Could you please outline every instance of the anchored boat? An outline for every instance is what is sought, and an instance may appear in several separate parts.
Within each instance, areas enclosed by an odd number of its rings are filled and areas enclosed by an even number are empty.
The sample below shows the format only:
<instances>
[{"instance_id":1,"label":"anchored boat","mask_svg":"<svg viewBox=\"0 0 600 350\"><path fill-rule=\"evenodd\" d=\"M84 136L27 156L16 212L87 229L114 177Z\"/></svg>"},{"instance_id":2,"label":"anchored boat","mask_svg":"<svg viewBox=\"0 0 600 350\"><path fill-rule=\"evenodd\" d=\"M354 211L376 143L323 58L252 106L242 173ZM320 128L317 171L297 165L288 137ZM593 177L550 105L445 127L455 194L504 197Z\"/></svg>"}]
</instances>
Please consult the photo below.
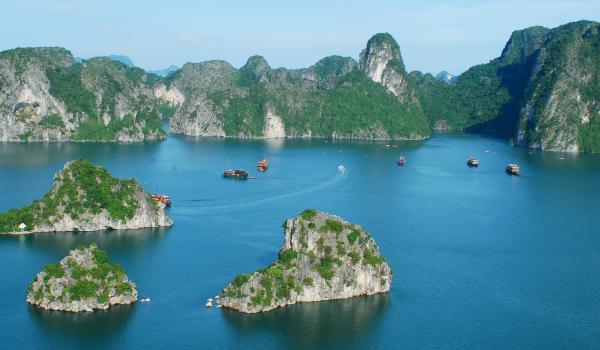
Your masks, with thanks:
<instances>
[{"instance_id":1,"label":"anchored boat","mask_svg":"<svg viewBox=\"0 0 600 350\"><path fill-rule=\"evenodd\" d=\"M269 162L265 159L258 161L258 170L262 172L266 171L269 167Z\"/></svg>"},{"instance_id":2,"label":"anchored boat","mask_svg":"<svg viewBox=\"0 0 600 350\"><path fill-rule=\"evenodd\" d=\"M520 167L516 164L509 163L506 167L506 172L510 175L520 175Z\"/></svg>"},{"instance_id":3,"label":"anchored boat","mask_svg":"<svg viewBox=\"0 0 600 350\"><path fill-rule=\"evenodd\" d=\"M229 169L224 171L223 176L227 178L240 179L244 179L242 180L248 179L248 172L243 170L233 170Z\"/></svg>"},{"instance_id":4,"label":"anchored boat","mask_svg":"<svg viewBox=\"0 0 600 350\"><path fill-rule=\"evenodd\" d=\"M400 166L404 166L406 162L405 158L402 155L397 161L397 165Z\"/></svg>"},{"instance_id":5,"label":"anchored boat","mask_svg":"<svg viewBox=\"0 0 600 350\"><path fill-rule=\"evenodd\" d=\"M153 200L162 203L166 206L171 206L172 201L170 196L166 195L158 194L152 194L151 196Z\"/></svg>"},{"instance_id":6,"label":"anchored boat","mask_svg":"<svg viewBox=\"0 0 600 350\"><path fill-rule=\"evenodd\" d=\"M478 167L479 162L477 161L479 160L473 157L470 157L467 162L467 165L471 167Z\"/></svg>"}]
</instances>

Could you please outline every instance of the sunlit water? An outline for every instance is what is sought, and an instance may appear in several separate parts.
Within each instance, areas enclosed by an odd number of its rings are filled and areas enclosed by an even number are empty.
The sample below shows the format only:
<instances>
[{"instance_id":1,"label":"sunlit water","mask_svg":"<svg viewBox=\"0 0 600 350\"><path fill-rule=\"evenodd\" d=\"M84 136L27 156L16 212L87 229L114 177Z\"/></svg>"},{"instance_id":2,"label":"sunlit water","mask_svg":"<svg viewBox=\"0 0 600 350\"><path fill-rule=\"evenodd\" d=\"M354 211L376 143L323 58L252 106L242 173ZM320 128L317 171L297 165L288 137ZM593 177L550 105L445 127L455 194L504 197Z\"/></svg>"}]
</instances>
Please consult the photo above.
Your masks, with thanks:
<instances>
[{"instance_id":1,"label":"sunlit water","mask_svg":"<svg viewBox=\"0 0 600 350\"><path fill-rule=\"evenodd\" d=\"M174 203L169 213L176 223L172 229L83 233L55 233L0 237L0 348L9 348L243 348L267 349L294 348L528 348L597 348L600 341L600 156L544 153L509 147L502 141L463 135L435 137L429 141L385 144L313 141L249 141L171 137L164 142L126 145L104 144L0 144L0 211L28 204L48 191L53 175L69 160L85 157L120 177L135 177L149 190L172 195ZM275 258L283 240L281 223L309 206L339 215L371 232L395 272L390 294L349 300L290 306L266 314L248 315L203 306L207 297L214 297L235 275L265 266ZM58 261L79 243L95 241L108 252L112 261L122 264L143 297L151 297L151 303L114 308L108 311L77 315L36 310L25 303L26 286L45 263ZM224 168L247 168L257 179L245 181L222 179ZM520 163L523 176L513 178L503 172L507 162ZM265 173L255 172L257 160L267 157L272 167ZM468 168L465 161L472 154L480 159L480 168ZM404 168L394 162L402 154L408 161Z\"/></svg>"}]
</instances>

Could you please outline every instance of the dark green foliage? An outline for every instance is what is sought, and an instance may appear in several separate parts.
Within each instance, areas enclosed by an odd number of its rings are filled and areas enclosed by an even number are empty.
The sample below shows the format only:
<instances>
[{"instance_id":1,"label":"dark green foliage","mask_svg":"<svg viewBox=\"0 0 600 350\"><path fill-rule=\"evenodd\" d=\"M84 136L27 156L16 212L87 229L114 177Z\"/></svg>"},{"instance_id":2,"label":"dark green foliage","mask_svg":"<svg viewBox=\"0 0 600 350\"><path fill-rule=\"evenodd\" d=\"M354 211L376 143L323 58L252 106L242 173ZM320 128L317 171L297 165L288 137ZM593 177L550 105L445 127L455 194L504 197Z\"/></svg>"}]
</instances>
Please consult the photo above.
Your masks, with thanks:
<instances>
[{"instance_id":1,"label":"dark green foliage","mask_svg":"<svg viewBox=\"0 0 600 350\"><path fill-rule=\"evenodd\" d=\"M315 265L316 270L323 278L328 280L332 278L334 273L334 261L331 257L326 257L321 259L320 260L319 264Z\"/></svg>"},{"instance_id":2,"label":"dark green foliage","mask_svg":"<svg viewBox=\"0 0 600 350\"><path fill-rule=\"evenodd\" d=\"M359 262L360 262L360 255L356 252L353 251L348 253L348 256L352 258L351 259L354 266L355 265Z\"/></svg>"},{"instance_id":3,"label":"dark green foliage","mask_svg":"<svg viewBox=\"0 0 600 350\"><path fill-rule=\"evenodd\" d=\"M117 295L122 295L128 293L130 293L134 290L129 282L121 282L116 285L115 290Z\"/></svg>"},{"instance_id":4,"label":"dark green foliage","mask_svg":"<svg viewBox=\"0 0 600 350\"><path fill-rule=\"evenodd\" d=\"M319 228L319 231L324 233L327 232L332 232L336 234L337 235L342 233L344 228L344 225L340 222L336 220L328 219L326 219L325 224Z\"/></svg>"},{"instance_id":5,"label":"dark green foliage","mask_svg":"<svg viewBox=\"0 0 600 350\"><path fill-rule=\"evenodd\" d=\"M113 177L103 168L97 167L85 160L79 160L71 163L66 174L71 174L64 176L61 184L55 184L51 190L39 201L34 201L31 205L18 209L11 209L6 213L0 214L0 232L17 232L19 223L25 223L28 229L32 229L35 225L51 221L55 215L58 215L58 207L62 206L71 217L76 219L85 212L96 214L105 209L113 219L126 221L134 216L139 204L133 197L136 190L143 190L135 180L120 180Z\"/></svg>"},{"instance_id":6,"label":"dark green foliage","mask_svg":"<svg viewBox=\"0 0 600 350\"><path fill-rule=\"evenodd\" d=\"M237 276L236 276L232 282L235 287L239 288L241 287L249 280L250 276L249 274L242 274Z\"/></svg>"},{"instance_id":7,"label":"dark green foliage","mask_svg":"<svg viewBox=\"0 0 600 350\"><path fill-rule=\"evenodd\" d=\"M367 249L365 249L363 255L363 262L364 264L368 264L374 266L378 265L385 262L386 261L384 257L379 256L375 256L371 250Z\"/></svg>"},{"instance_id":8,"label":"dark green foliage","mask_svg":"<svg viewBox=\"0 0 600 350\"><path fill-rule=\"evenodd\" d=\"M397 98L384 87L368 78L362 71L354 70L340 77L329 77L332 89L318 90L308 88L297 78L287 75L283 83L277 75L285 72L274 70L269 70L261 74L271 77L274 81L266 82L258 78L254 72L240 71L241 80L237 84L245 89L246 93L241 95L226 89L209 92L207 96L222 112L221 118L224 122L224 130L227 135L237 136L241 133L250 136L261 136L264 124L264 116L268 108L283 119L286 131L301 134L310 130L313 136L330 137L334 134L349 136L384 128L388 130L391 137L406 138L427 136L431 133L426 119L417 103L400 103Z\"/></svg>"},{"instance_id":9,"label":"dark green foliage","mask_svg":"<svg viewBox=\"0 0 600 350\"><path fill-rule=\"evenodd\" d=\"M60 116L56 114L52 114L43 118L38 124L40 126L47 128L61 128L65 127L65 125Z\"/></svg>"},{"instance_id":10,"label":"dark green foliage","mask_svg":"<svg viewBox=\"0 0 600 350\"><path fill-rule=\"evenodd\" d=\"M74 64L72 67L50 69L46 72L50 84L49 93L62 100L67 107L67 111L73 113L84 113L91 117L97 117L95 96L84 86L81 77L83 66L82 64Z\"/></svg>"},{"instance_id":11,"label":"dark green foliage","mask_svg":"<svg viewBox=\"0 0 600 350\"><path fill-rule=\"evenodd\" d=\"M59 278L64 277L65 273L64 269L58 264L49 264L45 266L43 270L46 274L44 278L46 281L51 278Z\"/></svg>"},{"instance_id":12,"label":"dark green foliage","mask_svg":"<svg viewBox=\"0 0 600 350\"><path fill-rule=\"evenodd\" d=\"M299 215L305 220L311 220L317 215L317 211L314 209L306 209Z\"/></svg>"},{"instance_id":13,"label":"dark green foliage","mask_svg":"<svg viewBox=\"0 0 600 350\"><path fill-rule=\"evenodd\" d=\"M109 301L109 297L107 293L103 293L97 297L97 302L101 304L107 303Z\"/></svg>"},{"instance_id":14,"label":"dark green foliage","mask_svg":"<svg viewBox=\"0 0 600 350\"><path fill-rule=\"evenodd\" d=\"M289 250L285 250L280 253L278 262L287 267L288 268L290 268L293 262L298 256L298 252L292 249L287 249Z\"/></svg>"},{"instance_id":15,"label":"dark green foliage","mask_svg":"<svg viewBox=\"0 0 600 350\"><path fill-rule=\"evenodd\" d=\"M307 286L312 286L314 282L312 277L305 277L303 280L303 284Z\"/></svg>"},{"instance_id":16,"label":"dark green foliage","mask_svg":"<svg viewBox=\"0 0 600 350\"><path fill-rule=\"evenodd\" d=\"M79 280L72 286L67 288L67 290L70 294L72 300L76 300L76 301L87 298L95 296L99 288L98 284L92 281L88 280Z\"/></svg>"},{"instance_id":17,"label":"dark green foliage","mask_svg":"<svg viewBox=\"0 0 600 350\"><path fill-rule=\"evenodd\" d=\"M353 245L360 235L360 232L357 230L353 230L347 235L347 239L350 245Z\"/></svg>"}]
</instances>

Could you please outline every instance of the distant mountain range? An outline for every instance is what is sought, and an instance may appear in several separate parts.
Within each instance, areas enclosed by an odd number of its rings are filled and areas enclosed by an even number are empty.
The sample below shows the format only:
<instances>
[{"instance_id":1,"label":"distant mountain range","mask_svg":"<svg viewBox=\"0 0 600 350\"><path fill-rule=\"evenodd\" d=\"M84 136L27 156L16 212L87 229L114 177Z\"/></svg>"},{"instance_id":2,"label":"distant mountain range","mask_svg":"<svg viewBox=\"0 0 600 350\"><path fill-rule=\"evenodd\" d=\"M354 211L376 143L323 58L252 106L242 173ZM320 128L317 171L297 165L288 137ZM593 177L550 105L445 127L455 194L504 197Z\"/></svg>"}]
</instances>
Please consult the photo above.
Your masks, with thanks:
<instances>
[{"instance_id":1,"label":"distant mountain range","mask_svg":"<svg viewBox=\"0 0 600 350\"><path fill-rule=\"evenodd\" d=\"M0 52L0 141L66 141L70 140L135 141L165 137L161 119L170 119L171 132L200 136L253 137L312 137L366 139L422 139L430 136L433 131L451 132L464 130L504 137L521 146L544 150L578 152L600 152L600 23L580 20L554 28L533 27L513 32L499 57L485 64L476 65L457 77L445 72L434 76L416 71L407 74L397 42L388 33L374 34L356 60L350 57L328 56L308 68L298 69L271 68L264 58L253 55L240 70L223 61L188 63L181 68L171 67L151 73L132 66L133 62L125 56L112 55L107 58L75 59L67 50L60 48L22 48Z\"/></svg>"},{"instance_id":2,"label":"distant mountain range","mask_svg":"<svg viewBox=\"0 0 600 350\"><path fill-rule=\"evenodd\" d=\"M456 76L446 71L443 71L434 76L437 80L445 82L449 84L453 83L457 80L458 76Z\"/></svg>"},{"instance_id":3,"label":"distant mountain range","mask_svg":"<svg viewBox=\"0 0 600 350\"><path fill-rule=\"evenodd\" d=\"M133 62L129 57L122 55L117 55L112 54L110 55L104 56L114 61L120 62L130 67L134 67L135 66ZM81 63L88 59L81 57L76 57L78 56L74 57L74 61L77 63Z\"/></svg>"},{"instance_id":4,"label":"distant mountain range","mask_svg":"<svg viewBox=\"0 0 600 350\"><path fill-rule=\"evenodd\" d=\"M165 77L171 73L176 71L181 68L180 67L173 65L163 69L155 70L150 70L147 72L155 74L162 77Z\"/></svg>"}]
</instances>

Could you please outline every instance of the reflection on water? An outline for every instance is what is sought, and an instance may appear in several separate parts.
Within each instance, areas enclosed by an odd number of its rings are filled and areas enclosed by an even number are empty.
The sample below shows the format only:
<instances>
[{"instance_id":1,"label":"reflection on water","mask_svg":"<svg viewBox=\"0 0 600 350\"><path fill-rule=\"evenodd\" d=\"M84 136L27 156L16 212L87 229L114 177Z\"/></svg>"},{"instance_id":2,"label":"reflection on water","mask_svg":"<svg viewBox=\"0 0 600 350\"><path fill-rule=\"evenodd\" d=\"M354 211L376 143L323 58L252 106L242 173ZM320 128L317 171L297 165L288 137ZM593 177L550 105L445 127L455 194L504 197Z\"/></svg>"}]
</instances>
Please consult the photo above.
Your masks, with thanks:
<instances>
[{"instance_id":1,"label":"reflection on water","mask_svg":"<svg viewBox=\"0 0 600 350\"><path fill-rule=\"evenodd\" d=\"M353 299L330 301L315 303L303 303L292 305L264 313L252 314L245 314L230 310L223 310L224 317L236 330L241 337L240 341L244 343L244 337L251 337L257 333L267 332L281 334L286 347L307 349L328 348L332 346L341 348L360 347L364 337L379 320L384 318L390 305L390 297L388 293L378 295L357 297Z\"/></svg>"},{"instance_id":2,"label":"reflection on water","mask_svg":"<svg viewBox=\"0 0 600 350\"><path fill-rule=\"evenodd\" d=\"M29 305L28 309L31 319L35 320L37 325L41 327L40 332L50 337L65 335L76 338L71 338L78 346L84 346L89 345L95 347L101 347L103 343L108 342L110 338L116 337L127 328L128 323L136 309L135 304L131 305L116 305L107 310L103 310L92 312L74 313L43 310L33 306Z\"/></svg>"},{"instance_id":3,"label":"reflection on water","mask_svg":"<svg viewBox=\"0 0 600 350\"><path fill-rule=\"evenodd\" d=\"M0 241L17 241L21 244L25 245L29 248L37 249L47 252L52 252L63 255L78 245L93 242L97 243L99 247L105 250L133 250L143 248L149 243L163 237L171 228L147 228L149 229L129 230L109 230L86 232L59 232L39 233L27 235L4 235Z\"/></svg>"},{"instance_id":4,"label":"reflection on water","mask_svg":"<svg viewBox=\"0 0 600 350\"><path fill-rule=\"evenodd\" d=\"M113 143L76 143L72 142L42 143L1 143L0 152L0 166L12 167L13 166L43 166L47 164L61 163L82 157L90 160L103 159L107 157L114 157L118 155L129 157L133 157L149 153L155 151L160 145L160 141L150 141L142 143L127 144Z\"/></svg>"}]
</instances>

